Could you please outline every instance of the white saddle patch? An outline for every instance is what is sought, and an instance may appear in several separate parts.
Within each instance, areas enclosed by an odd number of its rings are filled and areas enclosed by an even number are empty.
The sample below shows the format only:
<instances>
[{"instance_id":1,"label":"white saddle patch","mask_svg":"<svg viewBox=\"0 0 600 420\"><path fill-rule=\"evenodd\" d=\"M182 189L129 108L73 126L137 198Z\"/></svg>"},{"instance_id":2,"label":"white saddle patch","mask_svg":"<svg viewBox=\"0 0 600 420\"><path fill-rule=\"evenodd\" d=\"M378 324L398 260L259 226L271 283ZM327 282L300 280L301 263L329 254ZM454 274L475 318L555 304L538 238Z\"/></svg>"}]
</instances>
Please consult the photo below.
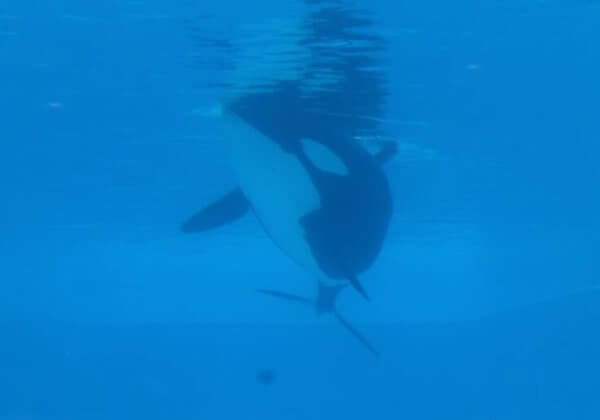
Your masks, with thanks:
<instances>
[{"instance_id":1,"label":"white saddle patch","mask_svg":"<svg viewBox=\"0 0 600 420\"><path fill-rule=\"evenodd\" d=\"M323 171L332 173L343 176L347 176L349 172L348 168L341 158L338 156L331 150L325 146L313 140L304 138L301 142L302 147L307 158L319 169Z\"/></svg>"}]
</instances>

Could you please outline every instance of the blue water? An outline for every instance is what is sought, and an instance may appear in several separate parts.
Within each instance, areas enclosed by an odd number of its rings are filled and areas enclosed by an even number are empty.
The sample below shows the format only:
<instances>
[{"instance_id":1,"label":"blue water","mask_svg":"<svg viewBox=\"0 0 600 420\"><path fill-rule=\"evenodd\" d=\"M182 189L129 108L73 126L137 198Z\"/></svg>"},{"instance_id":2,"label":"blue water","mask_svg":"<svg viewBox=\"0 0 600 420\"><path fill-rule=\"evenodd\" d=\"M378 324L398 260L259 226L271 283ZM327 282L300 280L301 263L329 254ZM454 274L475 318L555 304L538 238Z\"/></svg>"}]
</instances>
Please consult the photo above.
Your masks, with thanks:
<instances>
[{"instance_id":1,"label":"blue water","mask_svg":"<svg viewBox=\"0 0 600 420\"><path fill-rule=\"evenodd\" d=\"M180 1L4 1L0 2L0 406L0 419L402 419L600 419L600 265L599 111L600 85L600 4L597 0L419 1ZM276 288L311 297L316 281L277 249L252 215L206 234L186 235L179 231L180 222L236 185L221 139L219 122L206 113L223 98L299 78L321 112L332 114L330 128L371 138L379 136L396 140L399 153L386 167L395 205L392 225L378 260L360 279L371 298L369 303L350 291L342 293L337 307L381 352L375 359L330 317L255 294L256 288ZM308 36L312 51L297 47ZM352 83L335 84L352 73ZM311 80L302 70L311 65Z\"/></svg>"}]
</instances>

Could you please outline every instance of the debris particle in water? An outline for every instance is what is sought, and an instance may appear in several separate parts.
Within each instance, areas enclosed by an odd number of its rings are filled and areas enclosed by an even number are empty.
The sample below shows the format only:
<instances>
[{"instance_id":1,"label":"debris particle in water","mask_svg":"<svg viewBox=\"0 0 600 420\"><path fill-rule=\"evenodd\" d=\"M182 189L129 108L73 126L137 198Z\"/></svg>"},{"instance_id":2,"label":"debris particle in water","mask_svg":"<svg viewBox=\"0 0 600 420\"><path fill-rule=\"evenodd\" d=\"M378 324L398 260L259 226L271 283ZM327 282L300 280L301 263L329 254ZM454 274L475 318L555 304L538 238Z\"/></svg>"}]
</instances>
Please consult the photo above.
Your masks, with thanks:
<instances>
[{"instance_id":1,"label":"debris particle in water","mask_svg":"<svg viewBox=\"0 0 600 420\"><path fill-rule=\"evenodd\" d=\"M274 380L274 374L272 370L268 369L263 369L258 373L257 378L258 382L264 385L268 385L272 383Z\"/></svg>"}]
</instances>

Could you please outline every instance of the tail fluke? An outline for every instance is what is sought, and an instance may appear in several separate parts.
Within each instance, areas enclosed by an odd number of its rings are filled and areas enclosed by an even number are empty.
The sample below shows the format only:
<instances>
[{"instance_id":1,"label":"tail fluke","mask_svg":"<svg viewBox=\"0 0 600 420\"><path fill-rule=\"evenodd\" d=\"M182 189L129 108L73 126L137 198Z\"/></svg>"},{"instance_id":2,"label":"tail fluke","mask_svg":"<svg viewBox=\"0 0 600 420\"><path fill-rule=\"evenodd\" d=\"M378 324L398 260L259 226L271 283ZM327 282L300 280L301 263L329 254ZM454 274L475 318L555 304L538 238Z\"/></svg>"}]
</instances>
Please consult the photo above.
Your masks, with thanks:
<instances>
[{"instance_id":1,"label":"tail fluke","mask_svg":"<svg viewBox=\"0 0 600 420\"><path fill-rule=\"evenodd\" d=\"M312 305L313 301L309 299L294 295L282 292L270 290L262 289L256 289L259 293L292 301Z\"/></svg>"},{"instance_id":2,"label":"tail fluke","mask_svg":"<svg viewBox=\"0 0 600 420\"><path fill-rule=\"evenodd\" d=\"M344 318L339 314L333 305L333 301L332 299L331 306L326 312L332 313L342 326L348 331L364 346L373 354L379 358L379 353L359 331L354 327ZM259 293L270 296L298 303L313 306L318 303L310 299L287 293L272 290L262 289L256 289ZM339 289L335 289L332 296L334 300ZM325 312L321 310L320 312Z\"/></svg>"},{"instance_id":3,"label":"tail fluke","mask_svg":"<svg viewBox=\"0 0 600 420\"><path fill-rule=\"evenodd\" d=\"M357 339L372 353L377 357L380 356L379 352L375 349L363 335L357 331L355 327L354 327L347 321L336 311L334 313L335 318L340 322L340 324L343 326Z\"/></svg>"}]
</instances>

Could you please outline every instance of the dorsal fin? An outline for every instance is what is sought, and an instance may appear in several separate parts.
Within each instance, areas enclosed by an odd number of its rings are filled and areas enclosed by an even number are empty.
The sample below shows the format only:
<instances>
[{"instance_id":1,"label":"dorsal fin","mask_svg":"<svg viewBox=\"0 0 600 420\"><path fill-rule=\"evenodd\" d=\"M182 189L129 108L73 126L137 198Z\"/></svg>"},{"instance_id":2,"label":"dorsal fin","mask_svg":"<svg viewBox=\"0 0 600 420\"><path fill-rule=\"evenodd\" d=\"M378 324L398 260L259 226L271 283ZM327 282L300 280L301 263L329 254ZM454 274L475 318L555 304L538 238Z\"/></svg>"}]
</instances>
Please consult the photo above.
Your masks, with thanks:
<instances>
[{"instance_id":1,"label":"dorsal fin","mask_svg":"<svg viewBox=\"0 0 600 420\"><path fill-rule=\"evenodd\" d=\"M369 298L366 292L356 277L351 277L348 279L353 288L358 291L361 296L366 300L367 300L368 302Z\"/></svg>"}]
</instances>

